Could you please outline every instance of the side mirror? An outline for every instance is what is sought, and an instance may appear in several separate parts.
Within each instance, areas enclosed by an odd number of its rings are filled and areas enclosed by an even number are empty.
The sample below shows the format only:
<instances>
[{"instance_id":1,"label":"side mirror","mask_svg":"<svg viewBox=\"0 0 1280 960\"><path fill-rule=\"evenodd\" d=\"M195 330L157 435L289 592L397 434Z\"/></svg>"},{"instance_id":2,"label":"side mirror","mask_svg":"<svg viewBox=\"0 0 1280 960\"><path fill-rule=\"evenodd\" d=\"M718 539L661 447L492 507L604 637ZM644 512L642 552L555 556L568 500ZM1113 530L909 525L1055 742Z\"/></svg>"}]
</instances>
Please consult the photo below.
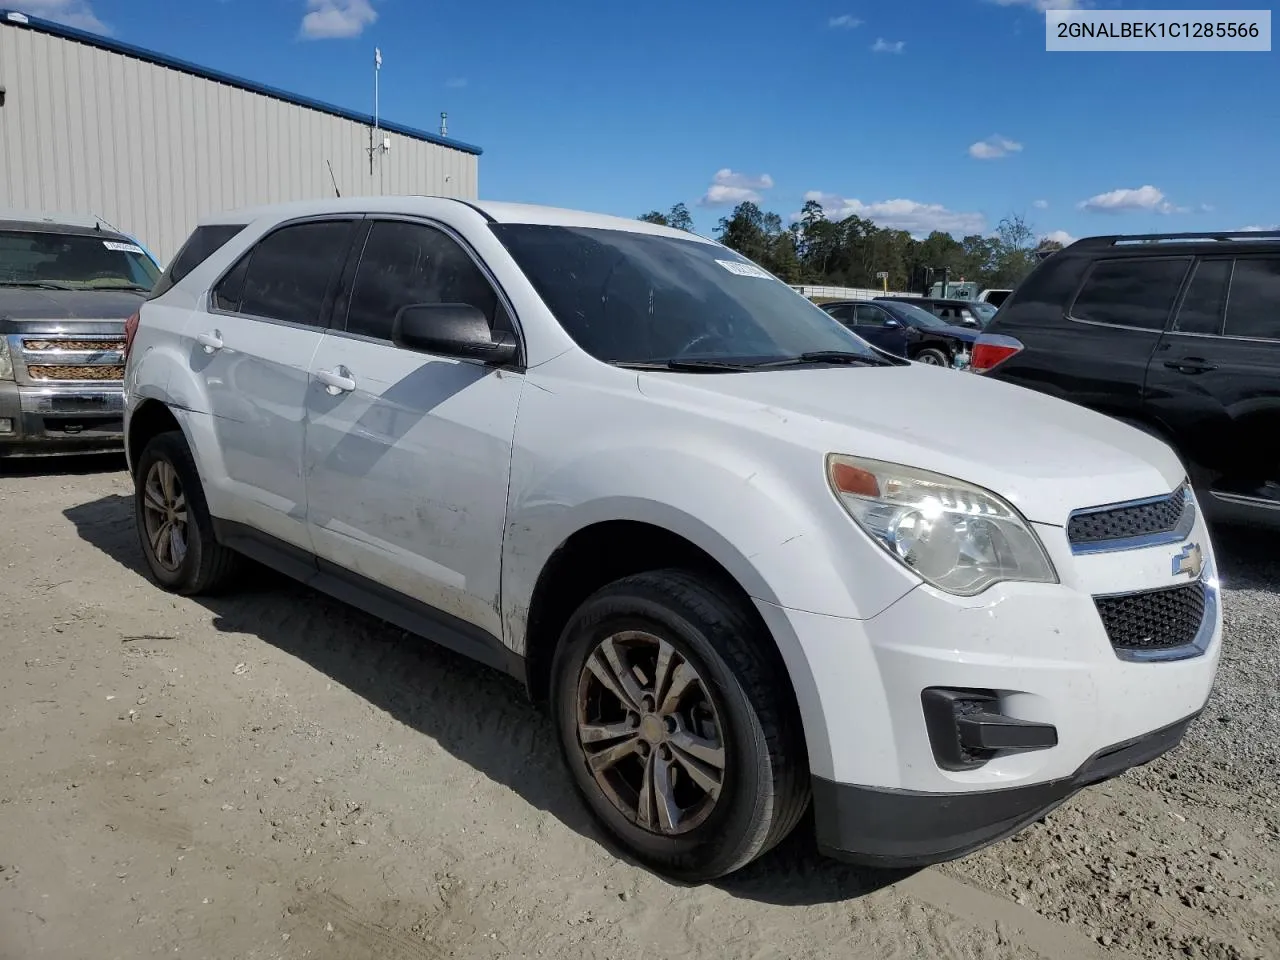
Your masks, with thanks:
<instances>
[{"instance_id":1,"label":"side mirror","mask_svg":"<svg viewBox=\"0 0 1280 960\"><path fill-rule=\"evenodd\" d=\"M884 322L884 327L887 329L898 329L902 327L902 323L896 319L890 318Z\"/></svg>"},{"instance_id":2,"label":"side mirror","mask_svg":"<svg viewBox=\"0 0 1280 960\"><path fill-rule=\"evenodd\" d=\"M392 326L392 341L397 347L418 352L483 361L487 364L500 365L512 362L518 355L518 345L514 337L504 331L493 335L484 312L470 304L458 303L430 303L405 306L397 313Z\"/></svg>"}]
</instances>

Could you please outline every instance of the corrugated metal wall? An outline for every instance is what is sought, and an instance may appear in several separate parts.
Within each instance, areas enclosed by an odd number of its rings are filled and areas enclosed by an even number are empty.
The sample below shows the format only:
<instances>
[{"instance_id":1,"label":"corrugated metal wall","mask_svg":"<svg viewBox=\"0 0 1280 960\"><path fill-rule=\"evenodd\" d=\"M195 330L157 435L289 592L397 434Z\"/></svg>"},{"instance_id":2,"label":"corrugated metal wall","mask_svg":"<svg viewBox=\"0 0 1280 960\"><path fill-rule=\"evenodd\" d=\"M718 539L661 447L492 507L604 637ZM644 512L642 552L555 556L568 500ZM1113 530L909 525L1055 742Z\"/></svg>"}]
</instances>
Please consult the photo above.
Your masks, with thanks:
<instances>
[{"instance_id":1,"label":"corrugated metal wall","mask_svg":"<svg viewBox=\"0 0 1280 960\"><path fill-rule=\"evenodd\" d=\"M66 39L0 24L0 83L8 90L0 115L0 208L96 215L137 237L163 260L173 256L200 216L243 206L334 195L327 160L343 196L378 194L431 194L476 199L478 190L478 157L464 152L390 133L391 147L370 176L367 127L352 121Z\"/></svg>"}]
</instances>

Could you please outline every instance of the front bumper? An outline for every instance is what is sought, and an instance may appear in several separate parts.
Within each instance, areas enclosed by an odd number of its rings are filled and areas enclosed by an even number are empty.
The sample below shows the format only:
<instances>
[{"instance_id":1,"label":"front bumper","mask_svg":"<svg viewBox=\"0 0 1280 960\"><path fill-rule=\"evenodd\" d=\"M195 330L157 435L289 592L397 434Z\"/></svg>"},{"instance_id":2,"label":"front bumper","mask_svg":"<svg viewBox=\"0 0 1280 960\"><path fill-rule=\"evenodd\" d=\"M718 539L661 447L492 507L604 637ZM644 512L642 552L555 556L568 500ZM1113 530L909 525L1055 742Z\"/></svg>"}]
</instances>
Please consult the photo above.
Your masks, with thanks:
<instances>
[{"instance_id":1,"label":"front bumper","mask_svg":"<svg viewBox=\"0 0 1280 960\"><path fill-rule=\"evenodd\" d=\"M1085 787L1110 779L1131 768L1152 761L1178 745L1195 715L1151 733L1101 749L1069 777L1007 789L964 793L929 793L869 788L836 783L821 777L812 777L816 835L819 851L827 856L866 866L902 868L918 867L955 859L1016 833L1046 815Z\"/></svg>"},{"instance_id":2,"label":"front bumper","mask_svg":"<svg viewBox=\"0 0 1280 960\"><path fill-rule=\"evenodd\" d=\"M0 456L31 456L99 452L117 452L123 448L123 391L119 384L32 386L0 381Z\"/></svg>"}]
</instances>

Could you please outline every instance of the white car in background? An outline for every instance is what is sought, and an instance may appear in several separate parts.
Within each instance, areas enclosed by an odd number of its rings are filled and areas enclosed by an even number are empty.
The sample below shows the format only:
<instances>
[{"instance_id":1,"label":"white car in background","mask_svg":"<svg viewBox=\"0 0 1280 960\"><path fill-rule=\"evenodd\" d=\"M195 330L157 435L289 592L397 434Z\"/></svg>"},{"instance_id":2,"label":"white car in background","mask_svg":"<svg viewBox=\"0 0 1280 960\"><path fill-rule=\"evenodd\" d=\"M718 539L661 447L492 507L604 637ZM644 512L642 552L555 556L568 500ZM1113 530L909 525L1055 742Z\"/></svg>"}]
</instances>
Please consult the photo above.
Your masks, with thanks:
<instances>
[{"instance_id":1,"label":"white car in background","mask_svg":"<svg viewBox=\"0 0 1280 960\"><path fill-rule=\"evenodd\" d=\"M829 854L876 865L925 864L956 857L1014 832L1080 789L1172 748L1207 700L1221 650L1214 552L1177 458L1166 445L1112 419L1030 391L884 356L780 281L725 247L687 233L630 220L531 206L404 197L313 202L228 214L202 223L160 289L129 326L126 439L144 555L158 583L183 595L228 587L242 554L519 678L548 710L570 774L599 821L634 855L666 874L699 881L737 870L787 836L812 802L819 846ZM946 410L964 410L979 432L957 433Z\"/></svg>"}]
</instances>

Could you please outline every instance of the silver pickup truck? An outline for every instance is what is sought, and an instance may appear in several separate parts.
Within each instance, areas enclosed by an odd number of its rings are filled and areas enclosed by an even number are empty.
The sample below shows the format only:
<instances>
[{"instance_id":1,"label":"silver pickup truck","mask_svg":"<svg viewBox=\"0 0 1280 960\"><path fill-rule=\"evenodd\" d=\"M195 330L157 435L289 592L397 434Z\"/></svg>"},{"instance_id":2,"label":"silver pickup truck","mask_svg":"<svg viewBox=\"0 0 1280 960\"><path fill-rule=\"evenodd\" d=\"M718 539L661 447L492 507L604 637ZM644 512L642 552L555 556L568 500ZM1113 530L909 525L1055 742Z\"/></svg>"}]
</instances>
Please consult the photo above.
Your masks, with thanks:
<instances>
[{"instance_id":1,"label":"silver pickup truck","mask_svg":"<svg viewBox=\"0 0 1280 960\"><path fill-rule=\"evenodd\" d=\"M122 448L122 389L125 320L137 311L161 272L153 258L131 238L94 221L76 224L49 219L0 219L0 457L115 451Z\"/></svg>"}]
</instances>

